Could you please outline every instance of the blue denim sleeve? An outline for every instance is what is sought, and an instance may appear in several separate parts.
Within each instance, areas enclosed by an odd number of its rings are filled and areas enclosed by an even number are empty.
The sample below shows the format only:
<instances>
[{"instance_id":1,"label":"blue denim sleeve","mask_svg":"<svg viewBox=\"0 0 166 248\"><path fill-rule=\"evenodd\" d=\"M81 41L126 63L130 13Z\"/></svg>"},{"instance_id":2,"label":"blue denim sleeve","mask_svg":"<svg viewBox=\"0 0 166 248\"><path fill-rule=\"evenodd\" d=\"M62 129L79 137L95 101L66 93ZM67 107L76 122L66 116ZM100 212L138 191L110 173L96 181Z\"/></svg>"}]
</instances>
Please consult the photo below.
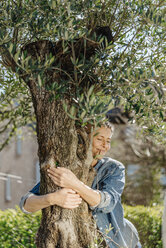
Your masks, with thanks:
<instances>
[{"instance_id":1,"label":"blue denim sleeve","mask_svg":"<svg viewBox=\"0 0 166 248\"><path fill-rule=\"evenodd\" d=\"M105 213L111 212L114 208L119 200L120 202L121 200L121 195L123 191L125 182L125 169L123 165L121 164L114 170L113 174L109 171L107 176L102 179L104 180L101 180L98 186L98 192L100 193L101 199L100 204L94 207L90 207L91 210L97 211L101 211Z\"/></svg>"},{"instance_id":2,"label":"blue denim sleeve","mask_svg":"<svg viewBox=\"0 0 166 248\"><path fill-rule=\"evenodd\" d=\"M25 200L26 201L27 199L28 198L32 195L40 195L40 182L34 186L28 193L23 196L22 197L19 204L20 208L21 209L23 213L30 214L32 213L27 211L24 209Z\"/></svg>"},{"instance_id":3,"label":"blue denim sleeve","mask_svg":"<svg viewBox=\"0 0 166 248\"><path fill-rule=\"evenodd\" d=\"M40 182L36 184L29 192L30 192L36 195L40 195Z\"/></svg>"}]
</instances>

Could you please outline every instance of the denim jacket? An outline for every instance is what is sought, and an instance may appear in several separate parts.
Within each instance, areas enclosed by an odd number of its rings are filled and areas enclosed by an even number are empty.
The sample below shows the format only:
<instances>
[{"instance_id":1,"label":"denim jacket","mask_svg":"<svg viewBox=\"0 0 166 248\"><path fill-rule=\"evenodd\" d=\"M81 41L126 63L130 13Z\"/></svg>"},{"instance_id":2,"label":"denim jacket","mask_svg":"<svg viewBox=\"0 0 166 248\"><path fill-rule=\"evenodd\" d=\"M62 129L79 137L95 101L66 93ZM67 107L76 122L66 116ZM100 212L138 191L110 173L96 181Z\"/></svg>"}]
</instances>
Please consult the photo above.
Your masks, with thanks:
<instances>
[{"instance_id":1,"label":"denim jacket","mask_svg":"<svg viewBox=\"0 0 166 248\"><path fill-rule=\"evenodd\" d=\"M92 184L92 188L99 190L101 197L101 201L99 205L95 207L90 207L94 218L101 233L102 232L107 243L110 248L116 248L120 247L127 248L135 248L139 241L137 230L131 222L124 218L123 208L121 202L121 195L123 191L125 182L125 169L124 165L117 161L107 157L102 159L93 167L97 170L97 174Z\"/></svg>"},{"instance_id":2,"label":"denim jacket","mask_svg":"<svg viewBox=\"0 0 166 248\"><path fill-rule=\"evenodd\" d=\"M90 207L94 219L100 232L102 233L107 244L111 248L135 248L139 240L137 231L133 224L124 218L123 209L121 202L121 195L123 191L125 182L125 170L124 165L117 161L107 157L100 160L98 162L94 167L97 172L93 182L91 188L98 191L101 196L101 200L98 206ZM40 195L39 191L40 183L39 183L22 198L20 202L20 207L23 212L28 213L23 207L25 201L31 194Z\"/></svg>"}]
</instances>

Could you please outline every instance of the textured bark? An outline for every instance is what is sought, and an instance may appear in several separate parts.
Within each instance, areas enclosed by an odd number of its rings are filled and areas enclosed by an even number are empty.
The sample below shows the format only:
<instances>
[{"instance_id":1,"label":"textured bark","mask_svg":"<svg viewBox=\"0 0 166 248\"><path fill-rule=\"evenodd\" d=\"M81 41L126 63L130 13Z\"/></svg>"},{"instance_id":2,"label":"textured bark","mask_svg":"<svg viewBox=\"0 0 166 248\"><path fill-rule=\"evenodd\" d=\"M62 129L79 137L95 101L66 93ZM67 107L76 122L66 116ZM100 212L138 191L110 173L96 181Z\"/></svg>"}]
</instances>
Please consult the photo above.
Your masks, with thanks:
<instances>
[{"instance_id":1,"label":"textured bark","mask_svg":"<svg viewBox=\"0 0 166 248\"><path fill-rule=\"evenodd\" d=\"M49 166L54 166L57 164L72 170L80 180L87 184L91 184L91 180L89 175L94 174L93 170L90 173L90 163L91 155L88 156L89 148L88 137L84 146L84 153L81 161L78 156L78 151L79 143L78 134L79 136L81 131L77 132L74 121L67 116L63 109L62 102L49 102L46 95L35 107L37 119L37 131L39 147L39 154L41 169L41 194L44 194L55 191L57 188L51 181L47 175L46 170ZM93 243L95 231L95 226L92 220L87 204L83 203L80 207L74 210L68 210L55 206L48 207L42 211L42 219L37 238L37 247L50 248L54 247L65 248L86 248ZM86 132L83 132L82 137L83 138L83 133L86 137Z\"/></svg>"},{"instance_id":2,"label":"textured bark","mask_svg":"<svg viewBox=\"0 0 166 248\"><path fill-rule=\"evenodd\" d=\"M45 85L39 88L37 82L37 78L35 74L28 78L29 77L24 78L30 89L36 116L37 124L37 135L39 148L38 153L40 162L41 176L41 185L40 190L41 194L51 193L57 190L58 188L47 175L47 168L51 166L62 166L71 169L77 177L87 185L91 185L94 175L94 170L90 168L90 166L92 159L90 141L87 132L82 128L78 128L73 120L65 113L62 102L62 100L50 101L51 92L47 91L45 86L53 82L63 78L64 74L59 75L59 74L53 70L45 73ZM87 248L93 245L95 233L95 225L88 207L87 203L83 202L77 209L71 210L63 209L57 206L52 206L42 210L42 218L40 227L38 231L36 242L37 248ZM33 43L23 50L28 50L28 55L31 55L32 59L35 60L40 57L41 64L45 60L45 56L49 54L50 43L46 41L39 41L39 43ZM66 97L69 107L71 103L71 99ZM68 64L69 60L66 59ZM69 67L72 68L73 64Z\"/></svg>"}]
</instances>

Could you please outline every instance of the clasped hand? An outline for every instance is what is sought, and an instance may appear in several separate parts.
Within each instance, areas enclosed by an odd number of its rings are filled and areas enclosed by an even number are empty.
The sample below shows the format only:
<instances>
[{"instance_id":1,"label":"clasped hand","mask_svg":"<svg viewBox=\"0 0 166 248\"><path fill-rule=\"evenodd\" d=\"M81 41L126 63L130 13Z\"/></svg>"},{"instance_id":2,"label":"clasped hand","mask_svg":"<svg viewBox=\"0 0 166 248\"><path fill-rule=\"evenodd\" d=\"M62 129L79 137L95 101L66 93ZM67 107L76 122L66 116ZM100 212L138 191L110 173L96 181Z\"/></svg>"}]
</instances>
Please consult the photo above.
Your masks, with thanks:
<instances>
[{"instance_id":1,"label":"clasped hand","mask_svg":"<svg viewBox=\"0 0 166 248\"><path fill-rule=\"evenodd\" d=\"M78 186L81 182L80 181L74 174L72 171L66 168L62 167L52 168L51 166L51 168L46 171L48 171L48 175L56 185L57 185L64 188L69 188L74 190L77 191Z\"/></svg>"}]
</instances>

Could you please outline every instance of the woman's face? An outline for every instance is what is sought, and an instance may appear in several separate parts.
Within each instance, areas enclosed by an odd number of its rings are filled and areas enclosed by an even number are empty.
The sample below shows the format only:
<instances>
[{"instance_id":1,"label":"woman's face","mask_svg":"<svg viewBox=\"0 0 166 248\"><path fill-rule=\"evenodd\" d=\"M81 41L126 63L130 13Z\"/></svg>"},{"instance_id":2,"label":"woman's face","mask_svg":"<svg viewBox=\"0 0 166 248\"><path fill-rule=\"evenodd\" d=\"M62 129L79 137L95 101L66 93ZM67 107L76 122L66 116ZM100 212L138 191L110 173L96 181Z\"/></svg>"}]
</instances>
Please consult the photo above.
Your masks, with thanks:
<instances>
[{"instance_id":1,"label":"woman's face","mask_svg":"<svg viewBox=\"0 0 166 248\"><path fill-rule=\"evenodd\" d=\"M93 136L92 149L93 158L96 159L100 159L104 157L104 156L110 148L110 144L112 132L110 128L102 126L93 132Z\"/></svg>"}]
</instances>

